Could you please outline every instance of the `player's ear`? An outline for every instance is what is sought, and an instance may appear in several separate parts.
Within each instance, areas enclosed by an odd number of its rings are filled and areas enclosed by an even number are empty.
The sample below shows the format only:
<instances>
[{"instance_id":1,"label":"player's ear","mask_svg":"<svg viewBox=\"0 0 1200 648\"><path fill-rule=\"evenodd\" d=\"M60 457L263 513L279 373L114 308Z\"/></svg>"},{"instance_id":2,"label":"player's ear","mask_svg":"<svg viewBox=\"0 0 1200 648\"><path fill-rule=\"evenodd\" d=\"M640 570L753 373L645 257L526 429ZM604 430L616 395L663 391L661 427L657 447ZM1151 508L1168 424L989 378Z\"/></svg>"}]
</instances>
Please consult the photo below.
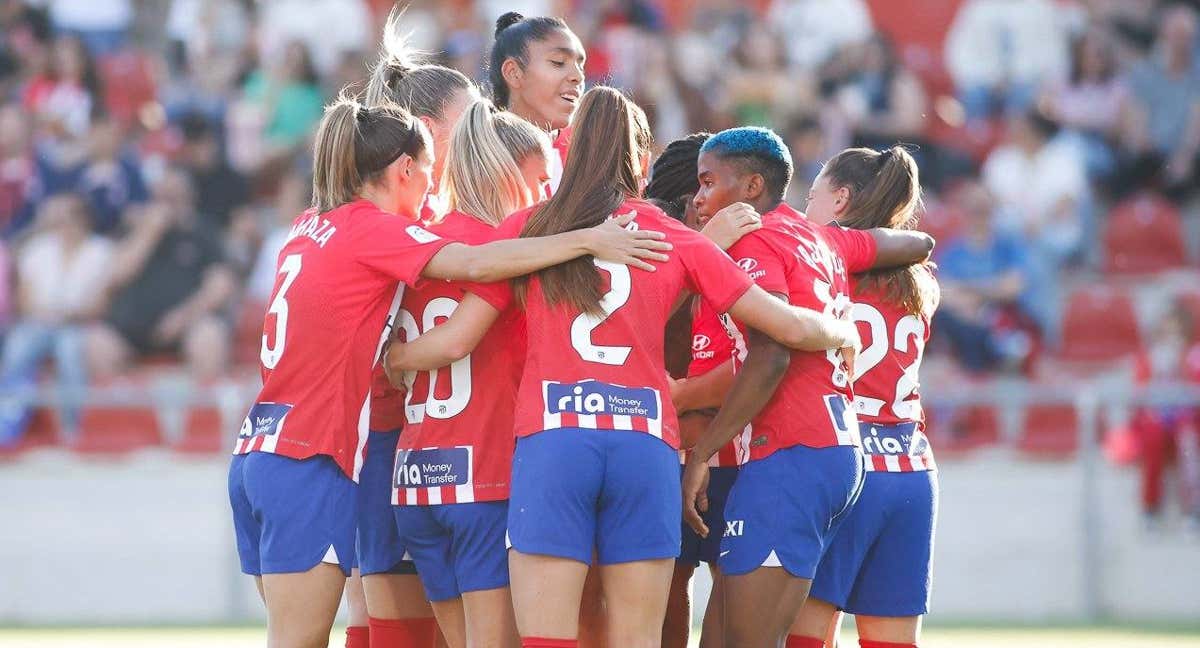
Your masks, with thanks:
<instances>
[{"instance_id":1,"label":"player's ear","mask_svg":"<svg viewBox=\"0 0 1200 648\"><path fill-rule=\"evenodd\" d=\"M422 115L423 116L418 116L418 120L425 126L426 130L430 133L430 137L434 139L438 123L431 117Z\"/></svg>"},{"instance_id":2,"label":"player's ear","mask_svg":"<svg viewBox=\"0 0 1200 648\"><path fill-rule=\"evenodd\" d=\"M845 212L849 207L850 195L850 191L849 187L844 186L837 188L834 192L833 209L835 216L839 216Z\"/></svg>"},{"instance_id":3,"label":"player's ear","mask_svg":"<svg viewBox=\"0 0 1200 648\"><path fill-rule=\"evenodd\" d=\"M761 174L755 173L748 176L745 186L746 202L753 203L759 199L765 190L765 180Z\"/></svg>"},{"instance_id":4,"label":"player's ear","mask_svg":"<svg viewBox=\"0 0 1200 648\"><path fill-rule=\"evenodd\" d=\"M519 62L513 58L508 58L501 64L501 74L506 83L511 90L516 90L520 88L523 77L523 70Z\"/></svg>"}]
</instances>

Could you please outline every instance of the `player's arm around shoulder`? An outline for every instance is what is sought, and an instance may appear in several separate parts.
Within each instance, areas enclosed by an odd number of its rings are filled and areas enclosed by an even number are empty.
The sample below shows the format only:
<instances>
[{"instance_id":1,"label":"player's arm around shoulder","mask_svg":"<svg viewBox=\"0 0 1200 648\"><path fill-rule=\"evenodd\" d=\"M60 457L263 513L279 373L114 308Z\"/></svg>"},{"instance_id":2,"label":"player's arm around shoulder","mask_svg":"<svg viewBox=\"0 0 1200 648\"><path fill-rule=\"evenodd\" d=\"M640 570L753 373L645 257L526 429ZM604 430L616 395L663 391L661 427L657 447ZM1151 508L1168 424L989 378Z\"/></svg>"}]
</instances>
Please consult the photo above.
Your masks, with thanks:
<instances>
[{"instance_id":1,"label":"player's arm around shoulder","mask_svg":"<svg viewBox=\"0 0 1200 648\"><path fill-rule=\"evenodd\" d=\"M499 310L483 299L472 293L467 293L449 318L413 340L403 343L396 341L390 343L384 357L384 367L390 382L399 389L403 384L402 374L406 371L426 371L444 367L465 357L474 350L500 314Z\"/></svg>"}]
</instances>

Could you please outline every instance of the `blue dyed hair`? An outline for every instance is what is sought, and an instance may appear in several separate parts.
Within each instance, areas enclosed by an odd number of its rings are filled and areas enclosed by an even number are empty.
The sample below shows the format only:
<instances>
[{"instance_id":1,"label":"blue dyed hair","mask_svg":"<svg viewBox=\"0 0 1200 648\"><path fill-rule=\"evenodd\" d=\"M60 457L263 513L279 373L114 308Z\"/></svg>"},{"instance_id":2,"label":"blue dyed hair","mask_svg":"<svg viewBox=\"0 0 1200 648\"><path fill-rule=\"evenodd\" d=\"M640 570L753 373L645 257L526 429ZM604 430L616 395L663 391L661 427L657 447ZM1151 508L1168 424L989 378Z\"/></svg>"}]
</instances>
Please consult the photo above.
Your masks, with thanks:
<instances>
[{"instance_id":1,"label":"blue dyed hair","mask_svg":"<svg viewBox=\"0 0 1200 648\"><path fill-rule=\"evenodd\" d=\"M768 195L775 203L782 202L793 173L793 165L789 149L782 139L772 130L759 127L738 127L723 131L713 136L706 141L700 150L701 154L711 152L723 160L731 160L739 164L745 174L760 174L763 178Z\"/></svg>"}]
</instances>

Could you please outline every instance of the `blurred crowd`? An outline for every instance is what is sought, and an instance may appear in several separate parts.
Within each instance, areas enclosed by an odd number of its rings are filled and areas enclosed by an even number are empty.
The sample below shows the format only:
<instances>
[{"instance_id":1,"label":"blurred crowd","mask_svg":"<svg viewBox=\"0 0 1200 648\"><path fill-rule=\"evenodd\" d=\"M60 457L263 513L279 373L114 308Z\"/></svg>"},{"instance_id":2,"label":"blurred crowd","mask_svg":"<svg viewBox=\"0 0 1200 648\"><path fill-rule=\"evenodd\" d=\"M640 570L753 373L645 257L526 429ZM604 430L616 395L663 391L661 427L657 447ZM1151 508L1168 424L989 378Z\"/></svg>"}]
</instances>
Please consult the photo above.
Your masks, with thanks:
<instances>
[{"instance_id":1,"label":"blurred crowd","mask_svg":"<svg viewBox=\"0 0 1200 648\"><path fill-rule=\"evenodd\" d=\"M919 14L891 0L413 0L404 18L415 46L481 80L494 21L504 11L564 16L586 45L588 82L622 86L647 110L660 146L690 132L753 124L775 128L789 142L797 172L788 200L800 208L823 161L844 147L909 144L921 167L928 229L940 239L936 258L945 296L935 324L932 363L962 376L1036 375L1041 359L1068 352L1073 287L1096 282L1142 257L1124 250L1136 236L1113 235L1116 207L1128 205L1135 231L1168 232L1167 246L1150 239L1147 287L1176 267L1195 266L1199 238L1195 192L1200 182L1200 52L1196 4L1147 0L945 0L922 2ZM69 434L77 418L71 405L91 385L121 382L146 367L180 372L203 384L256 365L261 320L288 222L309 203L310 140L326 101L367 75L389 0L24 0L0 0L0 382L8 395L54 379L65 404L62 428ZM1170 329L1130 348L1160 378L1189 378L1186 350L1197 341L1193 301L1169 291L1132 331ZM19 433L29 409L0 401L0 440ZM1159 361L1167 344L1179 354Z\"/></svg>"}]
</instances>

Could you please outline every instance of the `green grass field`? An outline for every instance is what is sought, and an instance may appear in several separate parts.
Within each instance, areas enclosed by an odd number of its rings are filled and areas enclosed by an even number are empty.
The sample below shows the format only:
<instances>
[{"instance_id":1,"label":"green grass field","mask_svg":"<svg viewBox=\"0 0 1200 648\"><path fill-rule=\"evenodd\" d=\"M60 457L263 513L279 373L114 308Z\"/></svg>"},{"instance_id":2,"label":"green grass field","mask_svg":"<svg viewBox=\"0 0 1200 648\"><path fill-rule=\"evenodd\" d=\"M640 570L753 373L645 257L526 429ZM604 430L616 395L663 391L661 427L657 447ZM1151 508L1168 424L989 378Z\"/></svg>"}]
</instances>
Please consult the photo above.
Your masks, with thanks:
<instances>
[{"instance_id":1,"label":"green grass field","mask_svg":"<svg viewBox=\"0 0 1200 648\"><path fill-rule=\"evenodd\" d=\"M1200 628L1173 630L1162 628L1141 629L1123 626L1098 628L928 628L921 643L922 648L1200 648ZM262 628L202 628L113 628L95 629L73 628L0 629L0 645L9 648L133 648L168 646L175 648L195 648L217 646L228 648L249 648L265 644ZM343 630L339 627L331 636L330 646L342 646ZM848 630L843 636L843 644L857 647L853 632Z\"/></svg>"}]
</instances>

